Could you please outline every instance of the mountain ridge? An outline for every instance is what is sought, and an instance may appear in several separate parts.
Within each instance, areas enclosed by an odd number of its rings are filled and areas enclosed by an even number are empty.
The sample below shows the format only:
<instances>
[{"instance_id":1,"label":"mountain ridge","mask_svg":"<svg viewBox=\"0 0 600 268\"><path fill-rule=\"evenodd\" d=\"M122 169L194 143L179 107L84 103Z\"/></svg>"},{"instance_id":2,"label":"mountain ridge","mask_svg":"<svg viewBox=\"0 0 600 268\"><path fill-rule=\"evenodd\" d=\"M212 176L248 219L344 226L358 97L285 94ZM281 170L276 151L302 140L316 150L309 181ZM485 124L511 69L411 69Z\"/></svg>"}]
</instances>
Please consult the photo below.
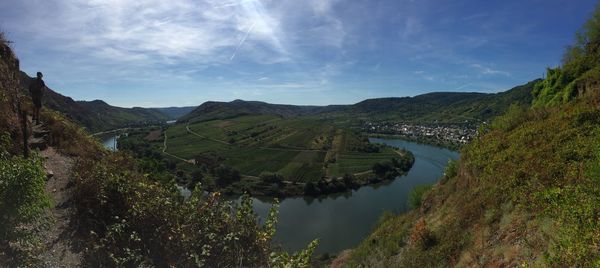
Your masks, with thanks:
<instances>
[{"instance_id":1,"label":"mountain ridge","mask_svg":"<svg viewBox=\"0 0 600 268\"><path fill-rule=\"evenodd\" d=\"M205 102L189 113L178 120L179 122L204 121L229 118L244 115L250 115L268 114L286 117L293 116L318 115L329 117L349 117L391 120L431 122L440 121L455 122L464 121L464 117L475 122L485 121L506 111L510 105L530 106L533 99L532 94L534 85L541 80L537 79L522 85L518 86L503 92L493 93L467 92L433 92L411 97L391 97L368 99L354 104L318 106L306 105L275 104L259 101L236 100L229 102L209 101ZM452 116L439 116L452 114Z\"/></svg>"}]
</instances>

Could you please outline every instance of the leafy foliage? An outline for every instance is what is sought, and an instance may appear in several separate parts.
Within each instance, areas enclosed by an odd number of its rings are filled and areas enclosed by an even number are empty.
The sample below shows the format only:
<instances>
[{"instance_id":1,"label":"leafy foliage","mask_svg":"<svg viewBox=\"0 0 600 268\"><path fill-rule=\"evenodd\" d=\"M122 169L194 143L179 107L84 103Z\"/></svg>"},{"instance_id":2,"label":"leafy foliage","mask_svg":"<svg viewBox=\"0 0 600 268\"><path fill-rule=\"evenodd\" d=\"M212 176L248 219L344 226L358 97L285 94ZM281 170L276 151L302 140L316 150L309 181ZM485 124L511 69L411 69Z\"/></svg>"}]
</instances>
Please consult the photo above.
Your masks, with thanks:
<instances>
[{"instance_id":1,"label":"leafy foliage","mask_svg":"<svg viewBox=\"0 0 600 268\"><path fill-rule=\"evenodd\" d=\"M313 248L293 256L271 253L271 240L275 232L275 225L277 217L277 206L273 207L269 216L262 227L252 209L252 201L248 196L244 196L240 204L222 201L217 193L206 195L200 188L196 188L189 200L184 200L172 184L163 183L159 180L149 180L142 174L135 172L135 162L124 154L112 154L99 161L79 163L76 190L74 197L82 233L91 233L87 242L89 246L85 254L87 264L93 266L226 267L266 266L273 261L278 264L295 263L301 266L309 262Z\"/></svg>"},{"instance_id":2,"label":"leafy foliage","mask_svg":"<svg viewBox=\"0 0 600 268\"><path fill-rule=\"evenodd\" d=\"M424 195L434 186L429 184L427 185L421 185L414 187L409 196L409 203L412 208L417 208L421 205Z\"/></svg>"},{"instance_id":3,"label":"leafy foliage","mask_svg":"<svg viewBox=\"0 0 600 268\"><path fill-rule=\"evenodd\" d=\"M43 213L50 205L50 199L44 194L45 176L40 157L34 156L31 160L16 156L11 156L5 151L6 141L4 146L0 145L0 266L15 266L28 265L35 261L35 253L39 248L39 244L36 238L35 228L41 228L47 218L42 217Z\"/></svg>"},{"instance_id":4,"label":"leafy foliage","mask_svg":"<svg viewBox=\"0 0 600 268\"><path fill-rule=\"evenodd\" d=\"M596 84L600 76L600 3L592 13L591 17L576 35L576 41L574 45L568 47L563 57L562 67L553 69L548 69L546 79L536 84L533 93L535 97L533 104L536 107L554 106L560 104L566 103L575 98L586 93L588 91L598 89Z\"/></svg>"}]
</instances>

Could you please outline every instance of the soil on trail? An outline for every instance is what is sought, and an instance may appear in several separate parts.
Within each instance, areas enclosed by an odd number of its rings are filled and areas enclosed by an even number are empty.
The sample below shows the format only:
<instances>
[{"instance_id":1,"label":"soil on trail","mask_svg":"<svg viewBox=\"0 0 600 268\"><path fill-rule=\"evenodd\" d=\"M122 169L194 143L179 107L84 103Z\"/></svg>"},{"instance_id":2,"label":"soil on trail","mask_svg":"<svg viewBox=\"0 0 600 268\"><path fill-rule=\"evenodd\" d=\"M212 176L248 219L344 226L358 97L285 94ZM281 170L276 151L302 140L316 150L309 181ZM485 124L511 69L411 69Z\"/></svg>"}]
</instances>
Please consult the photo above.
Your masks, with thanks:
<instances>
[{"instance_id":1,"label":"soil on trail","mask_svg":"<svg viewBox=\"0 0 600 268\"><path fill-rule=\"evenodd\" d=\"M52 198L53 206L50 212L53 217L53 221L48 229L42 236L42 240L44 244L44 252L41 256L45 267L76 267L80 265L80 255L74 242L78 240L74 236L75 232L70 224L72 204L71 201L72 182L71 171L74 159L61 154L51 147L49 147L40 153L45 158L44 165L45 169L49 177L46 184L46 194Z\"/></svg>"}]
</instances>

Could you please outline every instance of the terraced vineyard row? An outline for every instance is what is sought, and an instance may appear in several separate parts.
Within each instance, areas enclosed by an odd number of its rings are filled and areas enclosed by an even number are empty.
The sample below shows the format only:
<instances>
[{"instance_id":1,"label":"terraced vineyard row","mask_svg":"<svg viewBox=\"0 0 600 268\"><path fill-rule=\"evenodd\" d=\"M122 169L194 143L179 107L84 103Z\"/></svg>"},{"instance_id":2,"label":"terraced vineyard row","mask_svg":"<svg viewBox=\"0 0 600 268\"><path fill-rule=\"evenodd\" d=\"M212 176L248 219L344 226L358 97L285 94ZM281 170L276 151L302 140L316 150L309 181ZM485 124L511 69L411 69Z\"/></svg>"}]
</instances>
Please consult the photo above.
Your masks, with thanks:
<instances>
[{"instance_id":1,"label":"terraced vineyard row","mask_svg":"<svg viewBox=\"0 0 600 268\"><path fill-rule=\"evenodd\" d=\"M364 149L371 145L360 136L348 130L335 127L328 121L309 117L287 118L270 115L257 115L253 116L245 116L224 120L214 120L187 125L182 124L174 125L168 128L169 141L167 152L185 159L193 159L201 155L221 158L222 162L237 169L242 175L257 176L266 171L281 174L288 181L302 182L317 181L323 178L340 177L347 173L350 174L363 173L370 170L373 164L389 160L397 156L392 149L383 147L373 152Z\"/></svg>"}]
</instances>

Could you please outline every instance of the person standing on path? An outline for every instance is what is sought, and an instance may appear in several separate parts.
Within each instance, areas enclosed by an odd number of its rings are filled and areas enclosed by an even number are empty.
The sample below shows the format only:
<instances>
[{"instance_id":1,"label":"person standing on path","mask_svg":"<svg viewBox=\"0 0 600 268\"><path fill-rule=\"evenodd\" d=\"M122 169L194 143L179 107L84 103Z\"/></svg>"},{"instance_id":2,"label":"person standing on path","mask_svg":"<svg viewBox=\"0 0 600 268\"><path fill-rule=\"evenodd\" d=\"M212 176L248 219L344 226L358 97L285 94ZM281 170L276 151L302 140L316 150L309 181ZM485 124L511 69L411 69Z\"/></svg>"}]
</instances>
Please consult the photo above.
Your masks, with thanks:
<instances>
[{"instance_id":1,"label":"person standing on path","mask_svg":"<svg viewBox=\"0 0 600 268\"><path fill-rule=\"evenodd\" d=\"M37 78L31 83L29 87L29 91L31 95L33 104L34 105L33 112L33 121L37 124L39 124L39 118L40 110L42 106L42 98L46 87L44 82L42 79L43 75L41 72L37 72Z\"/></svg>"}]
</instances>

